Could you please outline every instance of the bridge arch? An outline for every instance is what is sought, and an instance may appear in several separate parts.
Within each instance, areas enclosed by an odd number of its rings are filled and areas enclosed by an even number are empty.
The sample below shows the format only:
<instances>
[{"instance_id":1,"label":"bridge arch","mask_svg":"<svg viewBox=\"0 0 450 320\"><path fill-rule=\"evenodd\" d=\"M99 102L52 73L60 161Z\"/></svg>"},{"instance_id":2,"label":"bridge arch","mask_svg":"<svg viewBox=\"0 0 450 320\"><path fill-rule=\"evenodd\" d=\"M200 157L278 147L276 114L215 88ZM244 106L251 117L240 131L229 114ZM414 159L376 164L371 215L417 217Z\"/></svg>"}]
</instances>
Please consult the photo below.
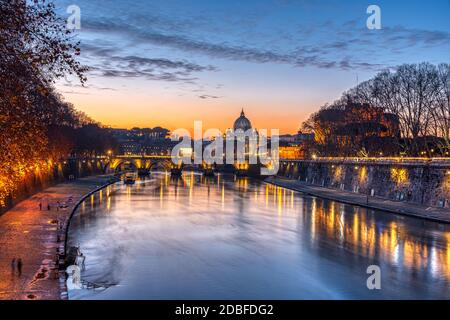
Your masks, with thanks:
<instances>
[{"instance_id":1,"label":"bridge arch","mask_svg":"<svg viewBox=\"0 0 450 320\"><path fill-rule=\"evenodd\" d=\"M126 165L136 170L142 169L149 170L160 168L168 171L173 168L173 164L170 156L146 156L142 157L136 156L119 156L109 159L104 166L104 172L115 172L121 169L124 170Z\"/></svg>"},{"instance_id":2,"label":"bridge arch","mask_svg":"<svg viewBox=\"0 0 450 320\"><path fill-rule=\"evenodd\" d=\"M153 160L148 168L151 171L159 168L164 170L166 171L170 171L173 166L173 164L171 160L169 159L161 159L157 160Z\"/></svg>"}]
</instances>

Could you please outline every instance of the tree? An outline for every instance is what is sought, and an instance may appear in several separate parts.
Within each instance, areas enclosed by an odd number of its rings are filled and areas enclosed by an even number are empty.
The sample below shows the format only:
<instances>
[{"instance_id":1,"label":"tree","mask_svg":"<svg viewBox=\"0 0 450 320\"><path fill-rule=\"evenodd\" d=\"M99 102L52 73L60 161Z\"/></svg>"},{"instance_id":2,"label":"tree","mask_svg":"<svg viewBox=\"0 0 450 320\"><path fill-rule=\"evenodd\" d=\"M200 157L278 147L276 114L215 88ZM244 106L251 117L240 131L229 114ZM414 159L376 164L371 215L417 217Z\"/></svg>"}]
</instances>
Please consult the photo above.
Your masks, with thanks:
<instances>
[{"instance_id":1,"label":"tree","mask_svg":"<svg viewBox=\"0 0 450 320\"><path fill-rule=\"evenodd\" d=\"M393 115L385 113L383 109L366 104L358 103L354 102L348 95L344 95L343 98L335 102L331 105L324 106L316 113L311 116L304 124L303 129L309 130L313 130L315 134L315 140L318 145L320 152L326 155L339 156L350 156L374 154L378 154L381 152L390 153L394 151L389 146L382 143L383 139L387 138L392 139L398 136L398 121Z\"/></svg>"},{"instance_id":2,"label":"tree","mask_svg":"<svg viewBox=\"0 0 450 320\"><path fill-rule=\"evenodd\" d=\"M443 153L447 155L450 150L450 64L440 64L438 67L438 78L440 86L439 94L435 105L432 110L433 119L435 124L436 131L435 134L443 137L443 142L440 146Z\"/></svg>"},{"instance_id":3,"label":"tree","mask_svg":"<svg viewBox=\"0 0 450 320\"><path fill-rule=\"evenodd\" d=\"M64 20L58 17L51 2L44 0L0 0L0 163L0 207L4 202L6 197L12 193L23 178L37 168L46 166L48 160L57 159L74 147L74 140L70 132L85 124L86 119L69 104L65 103L52 87L55 80L69 74L77 76L82 85L86 80L85 75L86 69L76 59L80 53L79 44L73 40L72 31L66 29Z\"/></svg>"},{"instance_id":4,"label":"tree","mask_svg":"<svg viewBox=\"0 0 450 320\"><path fill-rule=\"evenodd\" d=\"M379 116L370 120L382 124L376 129L375 125L359 121L355 122L355 117L365 117L364 112L354 112L354 119L346 118L347 126L339 128L342 134L345 130L362 133L360 132L380 131L384 125L390 132L383 135L390 137L391 142L402 148L402 153L412 156L428 154L432 155L434 149L440 148L440 154L448 154L449 150L450 122L450 109L449 105L450 95L450 68L448 64L442 64L437 67L429 63L405 64L391 70L387 69L379 73L373 78L344 93L341 99L334 103L333 109L338 105L343 106L349 101L357 104L366 106L366 113ZM324 135L323 128L315 128L319 138ZM353 138L359 135L349 135L350 142L354 144ZM377 109L381 109L381 114L373 111ZM373 136L373 132L369 134Z\"/></svg>"}]
</instances>

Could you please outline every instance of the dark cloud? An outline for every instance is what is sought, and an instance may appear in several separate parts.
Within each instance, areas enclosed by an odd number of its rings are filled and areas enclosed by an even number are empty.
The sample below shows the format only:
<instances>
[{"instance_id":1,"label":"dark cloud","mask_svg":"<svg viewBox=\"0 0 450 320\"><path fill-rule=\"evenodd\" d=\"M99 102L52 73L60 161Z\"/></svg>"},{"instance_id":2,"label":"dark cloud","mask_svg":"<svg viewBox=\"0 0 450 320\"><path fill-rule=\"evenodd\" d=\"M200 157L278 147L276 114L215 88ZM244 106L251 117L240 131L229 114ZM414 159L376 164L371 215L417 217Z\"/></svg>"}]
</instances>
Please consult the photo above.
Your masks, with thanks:
<instances>
[{"instance_id":1,"label":"dark cloud","mask_svg":"<svg viewBox=\"0 0 450 320\"><path fill-rule=\"evenodd\" d=\"M215 43L194 39L183 35L162 33L146 29L137 28L125 23L121 24L115 21L104 20L100 21L90 21L85 24L88 30L98 32L113 32L124 35L129 39L133 38L136 42L141 44L145 43L158 46L175 48L182 51L204 54L214 58L261 63L275 63L290 64L296 67L303 67L314 66L320 68L335 68L343 65L347 65L348 61L340 61L327 56L323 54L325 49L346 50L347 46L344 41L325 44L325 47L305 47L286 53L279 50L265 50L242 45L223 43ZM365 65L369 68L378 68L377 64L372 64L366 62ZM359 62L355 61L355 65Z\"/></svg>"},{"instance_id":2,"label":"dark cloud","mask_svg":"<svg viewBox=\"0 0 450 320\"><path fill-rule=\"evenodd\" d=\"M66 94L81 95L89 95L91 94L87 92L83 92L72 90L64 90L60 91L62 94Z\"/></svg>"},{"instance_id":3,"label":"dark cloud","mask_svg":"<svg viewBox=\"0 0 450 320\"><path fill-rule=\"evenodd\" d=\"M396 43L407 44L413 46L419 45L436 46L444 45L446 46L450 45L450 34L446 32L440 31L435 31L415 29L410 29L400 26L394 27L388 27L383 29L385 36L384 43L396 46Z\"/></svg>"},{"instance_id":4,"label":"dark cloud","mask_svg":"<svg viewBox=\"0 0 450 320\"><path fill-rule=\"evenodd\" d=\"M209 95L200 95L199 98L202 99L217 99L221 98L219 96Z\"/></svg>"},{"instance_id":5,"label":"dark cloud","mask_svg":"<svg viewBox=\"0 0 450 320\"><path fill-rule=\"evenodd\" d=\"M168 69L177 69L182 70L186 73L196 72L211 71L216 71L215 67L210 65L208 66L203 66L193 63L185 61L174 61L167 59L161 58L157 59L135 56L126 56L122 57L114 56L109 59L119 64L123 64L127 67L131 67L133 68L138 67L144 69L151 70L151 68Z\"/></svg>"},{"instance_id":6,"label":"dark cloud","mask_svg":"<svg viewBox=\"0 0 450 320\"><path fill-rule=\"evenodd\" d=\"M191 75L198 72L217 71L216 67L210 65L204 66L184 60L182 61L177 61L164 58L151 58L133 55L127 55L123 56L115 55L121 51L113 47L89 44L83 44L82 48L87 56L87 60L96 62L90 66L90 71L95 74L107 77L120 77L131 78L142 77L151 80L159 80L175 82L180 81L190 83L194 82L197 78Z\"/></svg>"},{"instance_id":7,"label":"dark cloud","mask_svg":"<svg viewBox=\"0 0 450 320\"><path fill-rule=\"evenodd\" d=\"M78 83L73 82L68 79L66 79L66 81L62 83L62 86L69 88L76 89L80 89L84 90L89 89L94 89L104 91L116 91L118 90L113 88L107 87L100 87L93 84L85 85L87 84L82 85ZM71 91L66 91L66 93L76 93L81 94L83 93L76 92L73 90Z\"/></svg>"},{"instance_id":8,"label":"dark cloud","mask_svg":"<svg viewBox=\"0 0 450 320\"><path fill-rule=\"evenodd\" d=\"M372 70L388 67L392 60L386 61L386 56L394 57L414 47L425 48L450 45L450 34L442 31L419 30L400 27L385 27L381 30L368 30L365 26L365 20L352 20L339 24L332 21L326 21L316 25L309 25L302 28L296 28L298 35L286 30L277 34L280 39L292 44L299 43L297 47L290 50L269 45L271 38L267 39L268 46L249 45L251 37L246 41L237 41L218 42L204 37L194 36L195 32L187 32L191 29L207 28L207 22L201 18L197 24L187 20L170 19L166 17L154 17L137 23L132 19L112 19L100 18L84 20L83 29L99 33L114 33L136 43L176 49L186 53L194 53L216 58L257 63L274 63L287 64L297 67L315 67L325 69L341 69L346 70L354 68ZM163 59L152 59L126 56L120 58L122 67L132 67L131 71L113 69L104 71L106 76L145 76L152 79L191 79L190 75L195 72L214 71L213 67L200 66L184 61L170 61ZM108 52L103 48L91 48L91 52L99 56L107 56ZM153 68L165 69L165 74L154 73ZM148 66L149 70L145 70L141 67L136 67L137 64ZM308 5L311 1L300 1ZM178 70L174 73L167 70Z\"/></svg>"}]
</instances>

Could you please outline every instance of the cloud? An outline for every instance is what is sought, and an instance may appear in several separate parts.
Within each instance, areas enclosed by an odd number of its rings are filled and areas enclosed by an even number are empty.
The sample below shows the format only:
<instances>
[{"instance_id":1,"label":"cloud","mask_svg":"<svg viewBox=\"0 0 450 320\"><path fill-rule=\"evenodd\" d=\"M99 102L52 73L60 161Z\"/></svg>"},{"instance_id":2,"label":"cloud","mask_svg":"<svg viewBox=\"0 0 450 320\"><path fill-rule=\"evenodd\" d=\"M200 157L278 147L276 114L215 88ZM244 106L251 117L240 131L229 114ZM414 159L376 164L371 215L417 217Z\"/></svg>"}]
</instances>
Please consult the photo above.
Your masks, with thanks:
<instances>
[{"instance_id":1,"label":"cloud","mask_svg":"<svg viewBox=\"0 0 450 320\"><path fill-rule=\"evenodd\" d=\"M81 95L89 95L91 94L87 92L83 92L72 90L64 90L60 91L61 93L66 94Z\"/></svg>"},{"instance_id":2,"label":"cloud","mask_svg":"<svg viewBox=\"0 0 450 320\"><path fill-rule=\"evenodd\" d=\"M79 89L84 90L93 89L103 91L117 91L117 89L108 87L101 87L93 84L85 85L87 84L82 85L78 83L72 81L68 79L65 80L67 81L62 82L61 86L73 89ZM66 93L75 93L82 94L81 92L77 92L73 90L69 91L64 92Z\"/></svg>"},{"instance_id":3,"label":"cloud","mask_svg":"<svg viewBox=\"0 0 450 320\"><path fill-rule=\"evenodd\" d=\"M184 60L172 60L165 58L152 58L134 55L125 55L123 56L117 55L122 50L102 45L87 44L83 44L82 49L88 56L84 58L88 61L94 61L90 66L90 71L95 74L105 77L115 77L134 78L141 77L150 80L158 80L174 82L180 81L190 83L194 82L197 78L192 75L195 73L213 71L217 71L217 68L211 65L205 66Z\"/></svg>"},{"instance_id":4,"label":"cloud","mask_svg":"<svg viewBox=\"0 0 450 320\"><path fill-rule=\"evenodd\" d=\"M231 27L228 23L221 24L222 30L202 15L191 18L175 18L154 14L146 18L141 15L132 14L125 17L88 17L83 20L83 30L97 34L114 35L140 45L148 45L178 50L182 54L199 54L213 58L256 63L266 63L287 64L297 68L314 67L324 69L352 69L377 70L390 66L398 55L419 48L450 46L450 36L449 32L405 28L400 26L383 26L383 30L367 30L364 19L355 19L338 23L332 20L295 27L291 29L277 29L273 26L259 33L257 24L236 33L230 36L224 31ZM139 68L130 71L113 69L104 71L106 76L144 76L150 79L159 79L173 81L183 80L193 81L192 72L214 71L214 67L189 65L188 61L162 61L165 59L151 59L147 61L148 57L143 57L141 63L166 70L165 74L149 72ZM309 7L314 2L307 0L280 0L283 4L298 3ZM108 56L106 48L96 47L90 51L98 56ZM127 66L127 57L137 61L139 57L122 56L122 65ZM223 34L226 41L217 36ZM174 74L168 70L178 70ZM258 40L251 36L258 35ZM279 40L281 45L274 45ZM120 51L119 46L115 50Z\"/></svg>"},{"instance_id":5,"label":"cloud","mask_svg":"<svg viewBox=\"0 0 450 320\"><path fill-rule=\"evenodd\" d=\"M421 45L434 46L439 46L443 45L446 46L450 45L450 34L446 32L442 31L425 30L417 29L410 29L400 26L390 27L384 28L385 35L384 43L394 45L399 42L402 44L407 44L411 46Z\"/></svg>"},{"instance_id":6,"label":"cloud","mask_svg":"<svg viewBox=\"0 0 450 320\"><path fill-rule=\"evenodd\" d=\"M218 99L222 97L212 95L208 95L204 94L206 95L200 95L199 98L202 99Z\"/></svg>"},{"instance_id":7,"label":"cloud","mask_svg":"<svg viewBox=\"0 0 450 320\"><path fill-rule=\"evenodd\" d=\"M218 43L209 42L178 34L169 34L155 31L150 28L144 29L135 27L126 23L121 23L117 21L103 20L89 21L84 25L90 32L112 32L117 34L121 34L128 39L134 39L135 42L142 44L144 43L164 47L174 48L184 52L188 52L201 54L216 58L257 63L272 63L289 64L295 67L306 67L311 66L328 69L343 66L351 68L353 64L346 61L340 61L323 54L325 48L339 50L348 49L344 41L332 43L324 48L312 47L302 47L297 50L289 52L284 52L280 50L270 49L263 49L245 46L240 44ZM368 68L378 68L377 64L372 65L367 62L363 64L355 61L355 65L362 65ZM104 51L96 49L99 53Z\"/></svg>"}]
</instances>

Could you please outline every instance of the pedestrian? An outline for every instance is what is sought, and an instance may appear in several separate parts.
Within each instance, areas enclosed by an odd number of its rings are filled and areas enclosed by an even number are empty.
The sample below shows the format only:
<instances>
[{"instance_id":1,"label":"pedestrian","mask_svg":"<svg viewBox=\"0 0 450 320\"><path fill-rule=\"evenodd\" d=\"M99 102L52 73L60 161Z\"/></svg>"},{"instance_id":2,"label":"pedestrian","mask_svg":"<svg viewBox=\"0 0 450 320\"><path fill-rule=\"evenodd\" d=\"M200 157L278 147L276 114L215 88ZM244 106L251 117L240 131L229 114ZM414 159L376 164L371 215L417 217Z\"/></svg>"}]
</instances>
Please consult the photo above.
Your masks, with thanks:
<instances>
[{"instance_id":1,"label":"pedestrian","mask_svg":"<svg viewBox=\"0 0 450 320\"><path fill-rule=\"evenodd\" d=\"M60 203L61 202L57 201L57 211L59 211Z\"/></svg>"},{"instance_id":2,"label":"pedestrian","mask_svg":"<svg viewBox=\"0 0 450 320\"><path fill-rule=\"evenodd\" d=\"M23 263L21 258L20 257L17 261L17 263L18 275L21 276L22 272Z\"/></svg>"},{"instance_id":3,"label":"pedestrian","mask_svg":"<svg viewBox=\"0 0 450 320\"><path fill-rule=\"evenodd\" d=\"M39 205L39 210L42 211L42 202L40 202Z\"/></svg>"},{"instance_id":4,"label":"pedestrian","mask_svg":"<svg viewBox=\"0 0 450 320\"><path fill-rule=\"evenodd\" d=\"M11 271L13 275L15 274L16 264L16 258L13 258L11 262Z\"/></svg>"},{"instance_id":5,"label":"pedestrian","mask_svg":"<svg viewBox=\"0 0 450 320\"><path fill-rule=\"evenodd\" d=\"M50 211L51 209L50 204L47 205L47 210Z\"/></svg>"}]
</instances>

